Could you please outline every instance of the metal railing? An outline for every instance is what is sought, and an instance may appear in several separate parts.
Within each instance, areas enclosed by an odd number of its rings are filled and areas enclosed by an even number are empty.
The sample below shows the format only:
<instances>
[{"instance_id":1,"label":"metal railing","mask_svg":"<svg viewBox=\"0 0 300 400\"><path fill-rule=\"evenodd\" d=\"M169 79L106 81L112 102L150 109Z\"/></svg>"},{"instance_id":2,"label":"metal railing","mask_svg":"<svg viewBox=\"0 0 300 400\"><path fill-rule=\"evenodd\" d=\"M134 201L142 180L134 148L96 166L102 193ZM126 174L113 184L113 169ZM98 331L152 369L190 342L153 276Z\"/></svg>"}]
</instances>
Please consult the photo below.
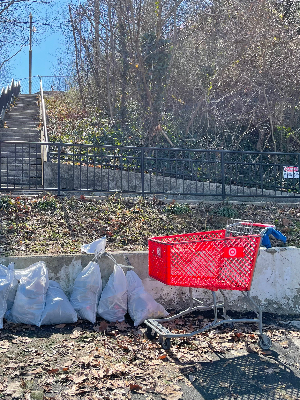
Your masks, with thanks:
<instances>
[{"instance_id":1,"label":"metal railing","mask_svg":"<svg viewBox=\"0 0 300 400\"><path fill-rule=\"evenodd\" d=\"M0 98L0 127L4 127L4 122L5 112L6 110L10 105L15 97L17 97L20 92L20 82L16 82L12 80L11 84L6 87L7 88L2 88Z\"/></svg>"},{"instance_id":2,"label":"metal railing","mask_svg":"<svg viewBox=\"0 0 300 400\"><path fill-rule=\"evenodd\" d=\"M2 190L24 189L53 191L60 195L69 192L110 193L130 193L144 196L162 195L170 198L183 199L236 199L250 201L255 198L284 199L289 200L300 199L299 178L300 153L275 153L245 152L218 150L200 150L164 148L108 146L99 146L80 144L43 142L39 143L17 142L1 142L0 146L1 156L1 170L0 185ZM42 162L42 153L47 155Z\"/></svg>"},{"instance_id":3,"label":"metal railing","mask_svg":"<svg viewBox=\"0 0 300 400\"><path fill-rule=\"evenodd\" d=\"M40 120L42 124L41 135L41 143L46 143L48 142L47 123L46 110L44 98L43 84L41 76L40 79ZM42 168L44 164L44 162L48 160L48 152L49 148L48 145L45 145L41 147L41 156Z\"/></svg>"},{"instance_id":4,"label":"metal railing","mask_svg":"<svg viewBox=\"0 0 300 400\"><path fill-rule=\"evenodd\" d=\"M8 191L12 192L16 190L34 190L43 191L41 156L41 143L25 142L20 142L5 141L0 143L0 153L1 157L0 188L1 191Z\"/></svg>"},{"instance_id":5,"label":"metal railing","mask_svg":"<svg viewBox=\"0 0 300 400\"><path fill-rule=\"evenodd\" d=\"M201 197L238 198L268 197L273 198L300 198L299 185L300 181L298 169L300 164L300 153L277 153L245 152L218 150L194 150L188 149L137 147L105 146L98 146L79 144L55 143L45 143L49 148L47 164L45 170L47 174L46 185L58 192L71 191L108 192L136 193L142 195L162 195L197 198ZM49 183L52 175L52 184Z\"/></svg>"},{"instance_id":6,"label":"metal railing","mask_svg":"<svg viewBox=\"0 0 300 400\"><path fill-rule=\"evenodd\" d=\"M39 93L40 89L40 80L42 77L43 83L43 87L44 91L65 91L69 90L71 86L70 82L71 78L67 76L33 76L31 79L31 83L32 93ZM22 94L29 94L29 77L20 79Z\"/></svg>"}]
</instances>

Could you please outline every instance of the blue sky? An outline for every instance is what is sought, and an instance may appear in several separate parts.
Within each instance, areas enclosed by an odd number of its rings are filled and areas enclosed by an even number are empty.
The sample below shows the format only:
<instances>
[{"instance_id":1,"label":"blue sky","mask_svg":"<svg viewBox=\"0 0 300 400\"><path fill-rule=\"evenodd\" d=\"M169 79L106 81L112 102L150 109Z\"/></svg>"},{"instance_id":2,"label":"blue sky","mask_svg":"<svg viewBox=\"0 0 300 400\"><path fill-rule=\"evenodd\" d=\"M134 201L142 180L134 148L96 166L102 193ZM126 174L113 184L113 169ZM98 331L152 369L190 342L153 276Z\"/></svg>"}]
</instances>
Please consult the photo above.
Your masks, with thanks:
<instances>
[{"instance_id":1,"label":"blue sky","mask_svg":"<svg viewBox=\"0 0 300 400\"><path fill-rule=\"evenodd\" d=\"M65 19L68 19L68 0L52 0L49 5L34 3L29 9L33 17L33 24L35 31L32 36L32 58L33 62L32 69L32 73L33 77L38 75L43 76L51 76L61 73L61 61L59 58L66 60L67 57L65 49L65 39L61 28L69 26ZM21 80L21 85L23 82L23 93L28 92L29 60L29 43L9 62L10 77L16 80ZM37 92L38 78L33 78L32 84L33 90ZM29 39L29 13L25 20L28 20L28 25L25 25L25 38L27 33ZM18 45L11 49L12 54L18 51L20 47Z\"/></svg>"},{"instance_id":2,"label":"blue sky","mask_svg":"<svg viewBox=\"0 0 300 400\"><path fill-rule=\"evenodd\" d=\"M38 75L43 76L51 76L57 74L57 56L63 51L62 38L62 34L54 33L40 43L32 45L32 76L34 77ZM10 67L12 78L23 81L25 83L29 75L29 46L25 46L21 52L17 54L11 62ZM38 80L37 78L33 78L33 86Z\"/></svg>"},{"instance_id":3,"label":"blue sky","mask_svg":"<svg viewBox=\"0 0 300 400\"><path fill-rule=\"evenodd\" d=\"M57 65L56 58L57 54L62 51L62 35L58 33L53 33L48 37L40 43L35 44L33 38L32 53L33 68L32 73L34 75L52 75ZM29 46L25 46L21 52L17 54L11 62L11 69L14 79L20 79L28 77L29 69Z\"/></svg>"}]
</instances>

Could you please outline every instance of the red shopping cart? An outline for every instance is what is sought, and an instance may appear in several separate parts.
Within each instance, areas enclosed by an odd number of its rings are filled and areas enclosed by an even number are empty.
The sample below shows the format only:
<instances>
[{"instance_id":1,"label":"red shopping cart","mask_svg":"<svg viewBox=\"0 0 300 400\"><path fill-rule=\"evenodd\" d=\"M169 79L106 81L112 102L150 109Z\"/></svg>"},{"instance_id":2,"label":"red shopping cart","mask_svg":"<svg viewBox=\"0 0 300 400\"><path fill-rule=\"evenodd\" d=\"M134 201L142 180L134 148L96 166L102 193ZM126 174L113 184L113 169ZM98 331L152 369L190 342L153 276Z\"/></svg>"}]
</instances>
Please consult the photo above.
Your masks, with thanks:
<instances>
[{"instance_id":1,"label":"red shopping cart","mask_svg":"<svg viewBox=\"0 0 300 400\"><path fill-rule=\"evenodd\" d=\"M173 316L162 319L149 319L145 321L147 328L147 336L151 338L158 334L160 343L164 349L169 349L171 345L171 338L182 337L189 337L223 324L231 324L236 322L251 323L258 323L259 333L259 344L264 349L269 349L272 341L262 331L262 309L249 295L252 279L262 237L267 229L275 226L245 221L235 220L223 230L183 234L178 235L155 237L149 239L149 275L155 279L169 285L189 287L189 308ZM177 334L171 332L162 324L197 310L207 310L214 309L214 320L199 330L194 332ZM227 301L223 290L236 290L241 291L255 312L257 317L252 319L246 318L233 319L227 316ZM213 300L211 306L203 305L199 299L193 298L192 288L204 288L211 291ZM216 291L219 290L223 299L221 303L217 301ZM222 319L218 318L218 308L223 310Z\"/></svg>"}]
</instances>

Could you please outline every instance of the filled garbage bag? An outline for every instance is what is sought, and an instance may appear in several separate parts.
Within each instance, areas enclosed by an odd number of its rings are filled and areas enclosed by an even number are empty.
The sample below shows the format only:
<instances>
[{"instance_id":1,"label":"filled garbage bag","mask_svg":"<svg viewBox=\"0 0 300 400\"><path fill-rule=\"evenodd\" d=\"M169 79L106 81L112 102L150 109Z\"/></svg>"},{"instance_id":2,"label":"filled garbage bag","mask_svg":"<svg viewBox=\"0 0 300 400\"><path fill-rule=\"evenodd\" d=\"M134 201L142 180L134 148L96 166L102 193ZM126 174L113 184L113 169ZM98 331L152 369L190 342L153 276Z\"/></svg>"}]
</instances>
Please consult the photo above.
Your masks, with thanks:
<instances>
[{"instance_id":1,"label":"filled garbage bag","mask_svg":"<svg viewBox=\"0 0 300 400\"><path fill-rule=\"evenodd\" d=\"M41 319L40 325L55 325L65 323L72 323L77 322L77 314L67 297L63 291L59 283L51 280L50 279L48 289L46 295L46 302L45 307L42 314Z\"/></svg>"},{"instance_id":2,"label":"filled garbage bag","mask_svg":"<svg viewBox=\"0 0 300 400\"><path fill-rule=\"evenodd\" d=\"M8 290L7 299L7 311L8 311L12 308L14 301L17 289L19 282L15 277L14 267L14 263L10 263L8 266L8 270L9 268L12 272L12 281L10 286Z\"/></svg>"},{"instance_id":3,"label":"filled garbage bag","mask_svg":"<svg viewBox=\"0 0 300 400\"><path fill-rule=\"evenodd\" d=\"M40 326L41 318L45 306L46 294L49 282L47 269L45 263L40 261L23 270L15 270L15 278L19 280L19 282L16 293L10 316L12 322L28 324Z\"/></svg>"},{"instance_id":4,"label":"filled garbage bag","mask_svg":"<svg viewBox=\"0 0 300 400\"><path fill-rule=\"evenodd\" d=\"M5 313L7 309L7 300L10 288L11 288L13 280L14 272L12 268L9 268L1 264L0 265L0 329L4 328L3 327L3 318Z\"/></svg>"},{"instance_id":5,"label":"filled garbage bag","mask_svg":"<svg viewBox=\"0 0 300 400\"><path fill-rule=\"evenodd\" d=\"M72 305L77 312L80 317L89 321L92 323L95 323L96 319L97 306L102 289L102 282L100 269L99 265L95 261L91 261L78 275L75 280L73 290L71 294L70 301Z\"/></svg>"},{"instance_id":6,"label":"filled garbage bag","mask_svg":"<svg viewBox=\"0 0 300 400\"><path fill-rule=\"evenodd\" d=\"M89 244L83 244L81 247L81 251L86 253L89 254L94 254L97 256L99 256L103 254L105 250L106 242L106 236L102 237Z\"/></svg>"},{"instance_id":7,"label":"filled garbage bag","mask_svg":"<svg viewBox=\"0 0 300 400\"><path fill-rule=\"evenodd\" d=\"M261 244L267 248L271 248L271 244L269 236L271 235L278 240L280 240L284 243L286 243L287 239L281 232L272 227L268 227L270 228L267 228L262 240Z\"/></svg>"},{"instance_id":8,"label":"filled garbage bag","mask_svg":"<svg viewBox=\"0 0 300 400\"><path fill-rule=\"evenodd\" d=\"M117 264L115 264L113 273L111 274L107 283L102 292L99 303L98 308L98 313L101 317L110 322L120 322L124 320L124 317L127 312L127 282L126 277L122 268Z\"/></svg>"},{"instance_id":9,"label":"filled garbage bag","mask_svg":"<svg viewBox=\"0 0 300 400\"><path fill-rule=\"evenodd\" d=\"M166 317L168 313L163 306L156 302L152 296L148 293L147 293L141 280L137 274L133 271L128 271L126 275L127 282L128 286L128 311L131 318L134 322L134 327L139 325L149 318L161 318Z\"/></svg>"}]
</instances>

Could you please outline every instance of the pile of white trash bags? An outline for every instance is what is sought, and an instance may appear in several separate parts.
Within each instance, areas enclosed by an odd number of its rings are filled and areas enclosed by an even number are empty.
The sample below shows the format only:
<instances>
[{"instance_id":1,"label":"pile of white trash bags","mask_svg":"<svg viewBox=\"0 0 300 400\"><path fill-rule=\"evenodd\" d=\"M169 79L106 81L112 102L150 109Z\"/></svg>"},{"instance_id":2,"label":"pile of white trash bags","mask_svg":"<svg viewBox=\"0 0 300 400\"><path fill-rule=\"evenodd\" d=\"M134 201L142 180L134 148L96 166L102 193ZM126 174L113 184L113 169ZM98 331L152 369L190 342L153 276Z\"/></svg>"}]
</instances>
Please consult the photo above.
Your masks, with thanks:
<instances>
[{"instance_id":1,"label":"pile of white trash bags","mask_svg":"<svg viewBox=\"0 0 300 400\"><path fill-rule=\"evenodd\" d=\"M156 302L150 294L146 292L141 280L135 272L130 269L125 275L123 267L115 263L113 272L104 288L102 288L101 270L97 261L91 261L76 277L69 299L65 294L59 283L49 279L46 264L41 261L21 270L15 270L13 264L6 266L0 264L0 328L3 328L3 318L10 322L27 324L39 326L66 323L75 323L79 318L95 323L97 314L104 319L110 322L120 322L124 320L124 316L128 312L136 327L149 318L160 318L168 315L164 307ZM94 252L96 255L95 260L99 259L104 250L102 245L102 251Z\"/></svg>"}]
</instances>

